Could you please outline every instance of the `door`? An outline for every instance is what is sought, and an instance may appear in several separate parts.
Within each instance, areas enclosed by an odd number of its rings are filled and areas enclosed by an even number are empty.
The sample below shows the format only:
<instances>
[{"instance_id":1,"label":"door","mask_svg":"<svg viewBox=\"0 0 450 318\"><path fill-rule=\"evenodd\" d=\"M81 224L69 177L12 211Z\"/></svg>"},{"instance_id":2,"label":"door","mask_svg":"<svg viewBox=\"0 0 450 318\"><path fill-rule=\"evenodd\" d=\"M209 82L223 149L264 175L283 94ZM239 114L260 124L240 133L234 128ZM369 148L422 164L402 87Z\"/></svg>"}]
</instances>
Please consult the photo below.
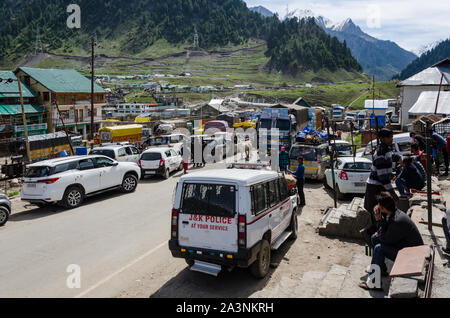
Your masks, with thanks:
<instances>
[{"instance_id":1,"label":"door","mask_svg":"<svg viewBox=\"0 0 450 318\"><path fill-rule=\"evenodd\" d=\"M179 219L179 244L183 247L208 249L208 250L229 252L234 253L238 251L237 198L237 193L235 185L190 183L188 184L181 184L182 189Z\"/></svg>"},{"instance_id":2,"label":"door","mask_svg":"<svg viewBox=\"0 0 450 318\"><path fill-rule=\"evenodd\" d=\"M172 149L171 151L172 157L172 159L174 163L174 170L178 170L182 163L182 158L177 152Z\"/></svg>"},{"instance_id":3,"label":"door","mask_svg":"<svg viewBox=\"0 0 450 318\"><path fill-rule=\"evenodd\" d=\"M283 220L283 212L281 208L280 202L280 198L278 180L274 180L267 183L267 187L266 188L268 192L269 204L271 210L273 211L269 213L269 224L272 231L272 241L275 241L284 230L282 226Z\"/></svg>"},{"instance_id":4,"label":"door","mask_svg":"<svg viewBox=\"0 0 450 318\"><path fill-rule=\"evenodd\" d=\"M75 182L81 184L85 190L86 195L87 194L101 190L100 189L100 169L96 168L93 159L89 158L89 159L80 160L79 162L78 173L76 173Z\"/></svg>"},{"instance_id":5,"label":"door","mask_svg":"<svg viewBox=\"0 0 450 318\"><path fill-rule=\"evenodd\" d=\"M115 166L113 161L107 158L102 157L98 157L96 160L96 167L100 172L100 189L102 190L117 186L123 183L121 179L122 175L118 170L118 166Z\"/></svg>"},{"instance_id":6,"label":"door","mask_svg":"<svg viewBox=\"0 0 450 318\"><path fill-rule=\"evenodd\" d=\"M171 173L174 169L174 157L173 159L171 150L167 150L165 153L166 159L166 168L168 168Z\"/></svg>"},{"instance_id":7,"label":"door","mask_svg":"<svg viewBox=\"0 0 450 318\"><path fill-rule=\"evenodd\" d=\"M135 147L129 147L132 153L130 162L134 162L134 163L138 164L140 156L140 154L139 150Z\"/></svg>"},{"instance_id":8,"label":"door","mask_svg":"<svg viewBox=\"0 0 450 318\"><path fill-rule=\"evenodd\" d=\"M127 162L128 160L128 156L126 151L125 148L119 148L118 151L118 156L117 161L122 162Z\"/></svg>"}]
</instances>

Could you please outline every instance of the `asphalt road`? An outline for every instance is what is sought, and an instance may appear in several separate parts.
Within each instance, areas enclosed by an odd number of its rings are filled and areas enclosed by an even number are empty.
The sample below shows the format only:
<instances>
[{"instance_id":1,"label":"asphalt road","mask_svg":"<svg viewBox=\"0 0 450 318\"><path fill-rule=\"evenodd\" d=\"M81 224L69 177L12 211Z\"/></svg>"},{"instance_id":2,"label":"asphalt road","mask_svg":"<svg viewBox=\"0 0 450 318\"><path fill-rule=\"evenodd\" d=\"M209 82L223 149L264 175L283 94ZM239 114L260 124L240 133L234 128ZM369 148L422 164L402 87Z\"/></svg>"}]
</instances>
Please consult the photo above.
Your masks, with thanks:
<instances>
[{"instance_id":1,"label":"asphalt road","mask_svg":"<svg viewBox=\"0 0 450 318\"><path fill-rule=\"evenodd\" d=\"M13 212L8 223L0 229L0 297L112 297L128 285L131 280L145 272L151 272L153 266L162 267L161 259L167 258L167 244L170 234L170 214L174 189L181 174L177 173L168 180L156 178L141 181L135 193L126 195L116 191L89 198L79 209L67 210L54 206L42 209L32 206L27 206L19 200L13 200ZM217 164L206 169L221 168L224 164Z\"/></svg>"}]
</instances>

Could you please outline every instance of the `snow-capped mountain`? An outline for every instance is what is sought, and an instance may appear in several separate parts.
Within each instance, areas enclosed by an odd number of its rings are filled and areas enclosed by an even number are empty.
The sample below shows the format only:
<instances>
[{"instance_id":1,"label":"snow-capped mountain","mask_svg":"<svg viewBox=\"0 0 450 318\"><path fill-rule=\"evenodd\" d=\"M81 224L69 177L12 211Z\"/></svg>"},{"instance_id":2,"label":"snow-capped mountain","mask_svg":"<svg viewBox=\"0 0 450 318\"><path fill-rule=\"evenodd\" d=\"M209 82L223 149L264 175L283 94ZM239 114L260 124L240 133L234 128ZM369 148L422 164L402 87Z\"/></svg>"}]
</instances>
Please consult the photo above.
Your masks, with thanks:
<instances>
[{"instance_id":1,"label":"snow-capped mountain","mask_svg":"<svg viewBox=\"0 0 450 318\"><path fill-rule=\"evenodd\" d=\"M255 6L257 7L253 7L249 8L251 11L259 13L264 16L266 17L270 17L275 15L275 14L266 8L262 6Z\"/></svg>"},{"instance_id":2,"label":"snow-capped mountain","mask_svg":"<svg viewBox=\"0 0 450 318\"><path fill-rule=\"evenodd\" d=\"M414 51L415 54L420 57L422 55L432 50L440 44L444 40L438 40L440 41L435 41L433 42L422 46L418 49Z\"/></svg>"},{"instance_id":3,"label":"snow-capped mountain","mask_svg":"<svg viewBox=\"0 0 450 318\"><path fill-rule=\"evenodd\" d=\"M361 65L366 73L376 75L378 80L389 80L400 71L404 69L408 64L417 58L416 55L399 47L396 43L377 39L367 34L349 18L339 23L335 23L328 19L309 10L296 9L288 12L283 19L288 19L296 17L300 19L304 18L313 17L318 25L330 35L335 36L342 42L346 41L347 45L350 49L353 55Z\"/></svg>"}]
</instances>

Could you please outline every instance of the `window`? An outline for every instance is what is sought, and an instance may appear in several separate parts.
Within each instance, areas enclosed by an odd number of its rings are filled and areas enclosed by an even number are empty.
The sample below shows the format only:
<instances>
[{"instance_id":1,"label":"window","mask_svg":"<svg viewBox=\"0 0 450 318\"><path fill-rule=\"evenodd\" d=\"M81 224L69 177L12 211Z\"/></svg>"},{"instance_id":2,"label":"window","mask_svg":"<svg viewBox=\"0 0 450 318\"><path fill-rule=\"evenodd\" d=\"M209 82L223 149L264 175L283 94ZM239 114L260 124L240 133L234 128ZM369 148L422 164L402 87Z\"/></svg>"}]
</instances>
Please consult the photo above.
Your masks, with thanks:
<instances>
[{"instance_id":1,"label":"window","mask_svg":"<svg viewBox=\"0 0 450 318\"><path fill-rule=\"evenodd\" d=\"M118 151L118 156L121 157L125 157L127 155L125 150L124 148L120 148Z\"/></svg>"},{"instance_id":2,"label":"window","mask_svg":"<svg viewBox=\"0 0 450 318\"><path fill-rule=\"evenodd\" d=\"M267 209L268 205L267 203L268 201L266 187L267 189L266 184L260 184L252 187L252 214L257 215Z\"/></svg>"},{"instance_id":3,"label":"window","mask_svg":"<svg viewBox=\"0 0 450 318\"><path fill-rule=\"evenodd\" d=\"M131 150L134 155L139 155L139 150L138 149L134 147L130 147Z\"/></svg>"},{"instance_id":4,"label":"window","mask_svg":"<svg viewBox=\"0 0 450 318\"><path fill-rule=\"evenodd\" d=\"M170 158L172 155L170 150L165 152L166 157Z\"/></svg>"},{"instance_id":5,"label":"window","mask_svg":"<svg viewBox=\"0 0 450 318\"><path fill-rule=\"evenodd\" d=\"M92 159L84 159L86 160L81 160L79 163L79 170L90 170L95 168L95 167L94 163Z\"/></svg>"},{"instance_id":6,"label":"window","mask_svg":"<svg viewBox=\"0 0 450 318\"><path fill-rule=\"evenodd\" d=\"M317 161L317 150L313 148L305 147L293 147L290 154L290 158L292 159L296 159L300 156L302 156L305 162L306 161Z\"/></svg>"},{"instance_id":7,"label":"window","mask_svg":"<svg viewBox=\"0 0 450 318\"><path fill-rule=\"evenodd\" d=\"M32 168L28 168L25 174L25 177L30 178L37 178L46 177L51 175L51 168L49 167L30 167Z\"/></svg>"},{"instance_id":8,"label":"window","mask_svg":"<svg viewBox=\"0 0 450 318\"><path fill-rule=\"evenodd\" d=\"M361 162L357 162L355 163L348 163L344 165L344 169L349 170L355 170L370 171L372 166L372 164L370 163Z\"/></svg>"},{"instance_id":9,"label":"window","mask_svg":"<svg viewBox=\"0 0 450 318\"><path fill-rule=\"evenodd\" d=\"M97 158L96 159L96 167L98 168L107 167L111 167L113 165L113 161L107 158L101 157Z\"/></svg>"},{"instance_id":10,"label":"window","mask_svg":"<svg viewBox=\"0 0 450 318\"><path fill-rule=\"evenodd\" d=\"M236 190L234 186L224 185L196 184L185 184L183 191L182 214L211 215L223 217L234 217L236 209Z\"/></svg>"},{"instance_id":11,"label":"window","mask_svg":"<svg viewBox=\"0 0 450 318\"><path fill-rule=\"evenodd\" d=\"M54 174L56 174L68 171L77 169L77 165L78 166L77 162L70 162L68 163L62 164L55 167L53 173Z\"/></svg>"},{"instance_id":12,"label":"window","mask_svg":"<svg viewBox=\"0 0 450 318\"><path fill-rule=\"evenodd\" d=\"M43 95L44 102L48 102L50 99L50 97L49 92L44 92Z\"/></svg>"},{"instance_id":13,"label":"window","mask_svg":"<svg viewBox=\"0 0 450 318\"><path fill-rule=\"evenodd\" d=\"M407 142L403 143L398 143L398 147L400 152L407 152L411 150L411 144L410 142Z\"/></svg>"},{"instance_id":14,"label":"window","mask_svg":"<svg viewBox=\"0 0 450 318\"><path fill-rule=\"evenodd\" d=\"M279 190L277 182L275 180L268 183L269 204L269 207L272 207L278 204L279 202Z\"/></svg>"},{"instance_id":15,"label":"window","mask_svg":"<svg viewBox=\"0 0 450 318\"><path fill-rule=\"evenodd\" d=\"M130 147L126 147L125 150L127 155L133 155L132 151L131 151Z\"/></svg>"},{"instance_id":16,"label":"window","mask_svg":"<svg viewBox=\"0 0 450 318\"><path fill-rule=\"evenodd\" d=\"M279 180L278 178L280 193L280 199L281 201L286 199L289 195L288 189L287 185L286 180L285 178L280 178Z\"/></svg>"},{"instance_id":17,"label":"window","mask_svg":"<svg viewBox=\"0 0 450 318\"><path fill-rule=\"evenodd\" d=\"M115 159L115 154L113 150L97 149L99 150L95 149L89 153L92 155L101 155L106 156L112 159Z\"/></svg>"},{"instance_id":18,"label":"window","mask_svg":"<svg viewBox=\"0 0 450 318\"><path fill-rule=\"evenodd\" d=\"M144 153L141 158L142 160L147 161L155 161L163 159L161 153Z\"/></svg>"}]
</instances>

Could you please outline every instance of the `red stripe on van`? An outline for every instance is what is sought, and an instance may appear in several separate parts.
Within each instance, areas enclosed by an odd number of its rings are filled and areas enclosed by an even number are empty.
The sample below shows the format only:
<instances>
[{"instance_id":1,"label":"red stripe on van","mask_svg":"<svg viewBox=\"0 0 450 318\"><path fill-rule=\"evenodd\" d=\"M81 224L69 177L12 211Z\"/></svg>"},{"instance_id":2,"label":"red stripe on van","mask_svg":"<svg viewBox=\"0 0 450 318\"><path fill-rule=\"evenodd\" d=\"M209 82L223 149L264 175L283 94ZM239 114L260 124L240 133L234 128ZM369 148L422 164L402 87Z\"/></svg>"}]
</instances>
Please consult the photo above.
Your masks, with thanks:
<instances>
[{"instance_id":1,"label":"red stripe on van","mask_svg":"<svg viewBox=\"0 0 450 318\"><path fill-rule=\"evenodd\" d=\"M266 212L253 221L249 223L247 223L247 226L252 224L256 222L268 214L272 212L281 206L287 203L290 199L289 197L288 199L274 207L270 210Z\"/></svg>"}]
</instances>

